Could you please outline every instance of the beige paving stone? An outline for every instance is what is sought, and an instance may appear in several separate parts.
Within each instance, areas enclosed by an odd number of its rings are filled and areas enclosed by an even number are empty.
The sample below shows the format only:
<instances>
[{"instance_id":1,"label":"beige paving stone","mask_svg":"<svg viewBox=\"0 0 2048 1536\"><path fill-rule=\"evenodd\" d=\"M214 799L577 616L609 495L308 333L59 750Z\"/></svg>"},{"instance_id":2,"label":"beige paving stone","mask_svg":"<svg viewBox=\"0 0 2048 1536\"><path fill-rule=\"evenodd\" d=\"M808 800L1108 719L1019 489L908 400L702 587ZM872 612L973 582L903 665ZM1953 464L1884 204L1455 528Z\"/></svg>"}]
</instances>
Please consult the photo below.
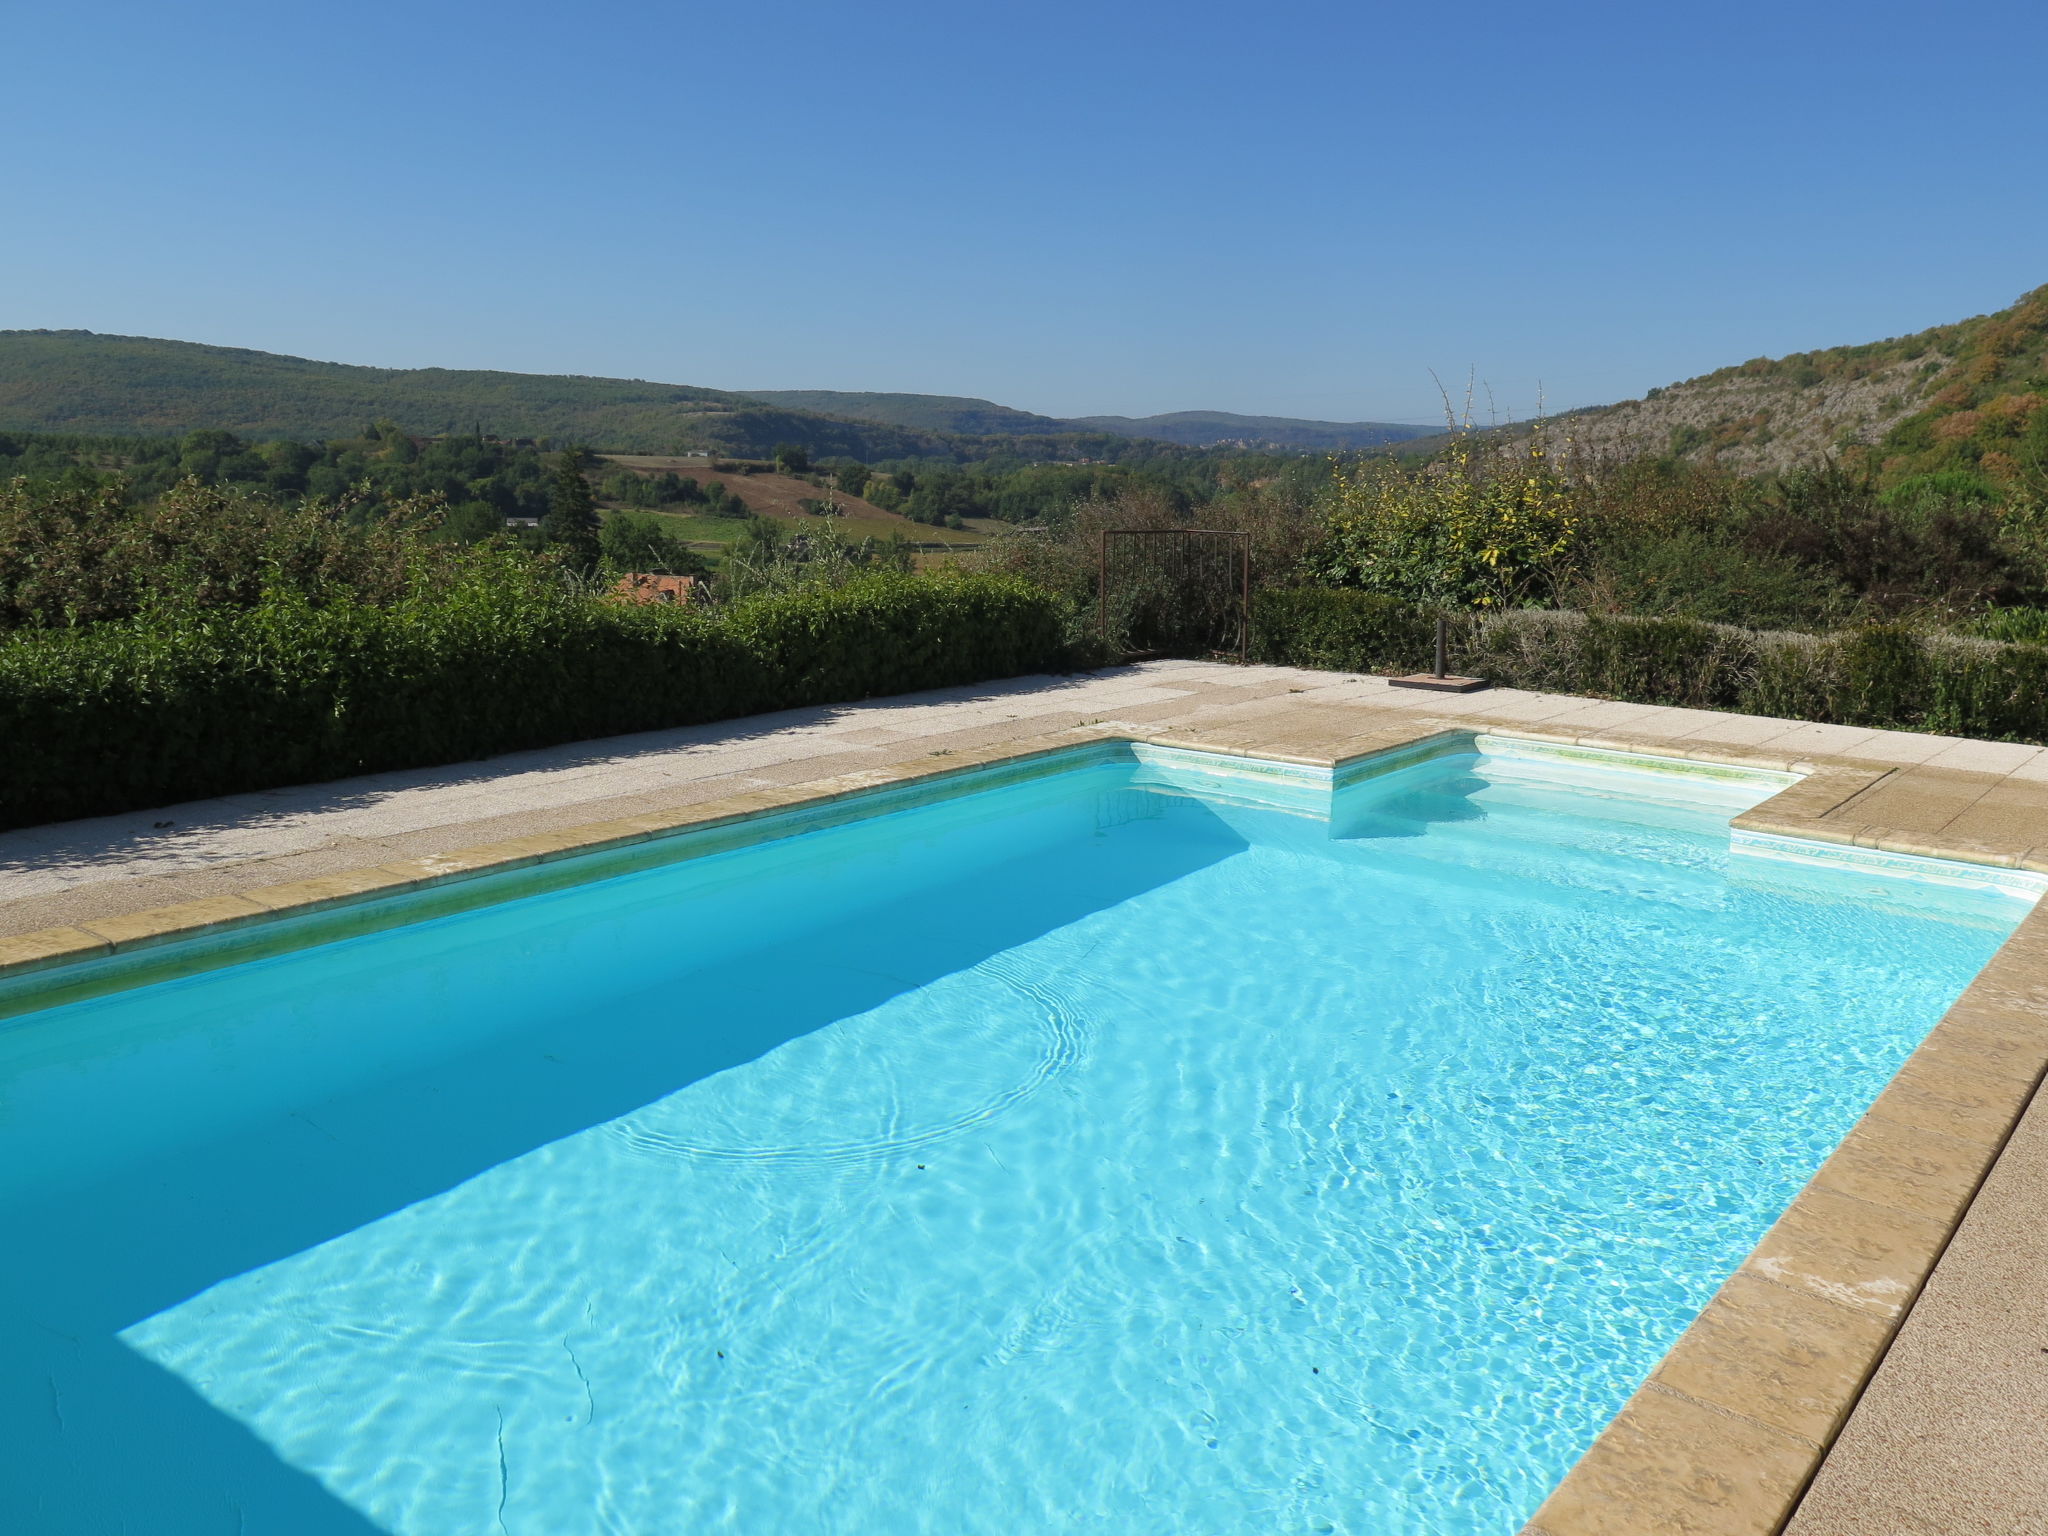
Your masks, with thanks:
<instances>
[{"instance_id":1,"label":"beige paving stone","mask_svg":"<svg viewBox=\"0 0 2048 1536\"><path fill-rule=\"evenodd\" d=\"M1731 824L1739 829L1809 840L1852 845L1873 846L1875 838L1881 835L1881 829L1873 829L1861 823L1838 820L1832 817L1818 817L1781 814L1760 810L1735 818Z\"/></svg>"},{"instance_id":2,"label":"beige paving stone","mask_svg":"<svg viewBox=\"0 0 2048 1536\"><path fill-rule=\"evenodd\" d=\"M1615 717L1611 722L1593 728L1611 734L1617 740L1625 739L1637 745L1666 744L1682 740L1703 723L1703 712L1673 707L1649 707L1645 712L1627 717ZM1579 721L1577 716L1557 716L1558 724L1569 724Z\"/></svg>"},{"instance_id":3,"label":"beige paving stone","mask_svg":"<svg viewBox=\"0 0 2048 1536\"><path fill-rule=\"evenodd\" d=\"M385 863L448 854L478 846L495 844L583 825L598 819L621 819L659 806L663 801L656 795L626 797L495 816L484 822L433 827L380 839L375 846L387 851L372 855Z\"/></svg>"},{"instance_id":4,"label":"beige paving stone","mask_svg":"<svg viewBox=\"0 0 2048 1536\"><path fill-rule=\"evenodd\" d=\"M1870 1203L1885 1205L1944 1224L1958 1220L1991 1163L1995 1147L1867 1114L1830 1156L1816 1175L1813 1183Z\"/></svg>"},{"instance_id":5,"label":"beige paving stone","mask_svg":"<svg viewBox=\"0 0 2048 1536\"><path fill-rule=\"evenodd\" d=\"M2005 1139L2018 1112L2031 1094L2031 1083L1955 1066L1953 1054L1921 1049L1910 1058L1872 1106L1874 1111L1897 1122L1995 1146Z\"/></svg>"},{"instance_id":6,"label":"beige paving stone","mask_svg":"<svg viewBox=\"0 0 2048 1536\"><path fill-rule=\"evenodd\" d=\"M578 851L591 845L586 838L583 824L579 824L529 836L501 840L474 850L480 856L474 867L480 869L501 867L514 868L551 860L565 853ZM463 855L460 851L454 855L437 857L431 861L438 864L462 859Z\"/></svg>"},{"instance_id":7,"label":"beige paving stone","mask_svg":"<svg viewBox=\"0 0 2048 1536\"><path fill-rule=\"evenodd\" d=\"M1404 721L1392 724L1381 724L1346 739L1338 746L1332 757L1333 764L1347 763L1380 753L1406 748L1425 742L1463 740L1462 733L1448 732L1425 721Z\"/></svg>"},{"instance_id":8,"label":"beige paving stone","mask_svg":"<svg viewBox=\"0 0 2048 1536\"><path fill-rule=\"evenodd\" d=\"M253 888L245 893L250 901L274 911L331 904L375 894L388 894L410 888L413 883L387 870L370 868L340 874Z\"/></svg>"},{"instance_id":9,"label":"beige paving stone","mask_svg":"<svg viewBox=\"0 0 2048 1536\"><path fill-rule=\"evenodd\" d=\"M1864 840L1865 845L1884 851L1923 857L2010 868L2017 865L2020 854L2012 848L1950 835L1945 829L1941 832L1906 836L1889 836L1880 831Z\"/></svg>"},{"instance_id":10,"label":"beige paving stone","mask_svg":"<svg viewBox=\"0 0 2048 1536\"><path fill-rule=\"evenodd\" d=\"M2021 1013L2048 1008L2048 985L2031 962L2007 961L2001 952L1970 986L1965 998L1974 1006Z\"/></svg>"},{"instance_id":11,"label":"beige paving stone","mask_svg":"<svg viewBox=\"0 0 2048 1536\"><path fill-rule=\"evenodd\" d=\"M1413 694L1414 703L1401 702L1390 707L1400 712L1414 716L1461 720L1500 719L1500 703L1489 693L1483 692L1465 695L1445 694L1418 691ZM1545 716L1556 711L1543 711Z\"/></svg>"},{"instance_id":12,"label":"beige paving stone","mask_svg":"<svg viewBox=\"0 0 2048 1536\"><path fill-rule=\"evenodd\" d=\"M2048 906L2037 904L2032 914L1989 961L1957 1005L1973 1014L1995 1013L2041 1017L2048 1016L2048 927L2042 920L2048 917Z\"/></svg>"},{"instance_id":13,"label":"beige paving stone","mask_svg":"<svg viewBox=\"0 0 2048 1536\"><path fill-rule=\"evenodd\" d=\"M1880 731L1858 746L1854 756L1871 761L1902 765L1922 765L1950 748L1964 743L1966 739L1909 732Z\"/></svg>"},{"instance_id":14,"label":"beige paving stone","mask_svg":"<svg viewBox=\"0 0 2048 1536\"><path fill-rule=\"evenodd\" d=\"M2048 1222L2041 1218L2041 1191L2048 1188L2048 1107L2037 1103L2000 1157L1789 1526L1786 1536L2037 1536L2048 1529L2048 1319L2041 1278L2048 1273Z\"/></svg>"},{"instance_id":15,"label":"beige paving stone","mask_svg":"<svg viewBox=\"0 0 2048 1536\"><path fill-rule=\"evenodd\" d=\"M1581 701L1576 708L1548 718L1545 723L1550 729L1570 731L1587 730L1617 730L1633 722L1654 716L1660 711L1654 706L1598 700L1589 702Z\"/></svg>"},{"instance_id":16,"label":"beige paving stone","mask_svg":"<svg viewBox=\"0 0 2048 1536\"><path fill-rule=\"evenodd\" d=\"M2036 1017L1972 1007L1966 1003L1953 1008L1932 1030L1918 1050L1930 1060L2032 1087L2048 1065L2048 1023Z\"/></svg>"},{"instance_id":17,"label":"beige paving stone","mask_svg":"<svg viewBox=\"0 0 2048 1536\"><path fill-rule=\"evenodd\" d=\"M849 726L838 733L838 738L844 746L880 747L901 741L907 735L914 735L919 733L899 726Z\"/></svg>"},{"instance_id":18,"label":"beige paving stone","mask_svg":"<svg viewBox=\"0 0 2048 1536\"><path fill-rule=\"evenodd\" d=\"M1805 723L1767 739L1766 744L1779 750L1854 757L1858 746L1873 741L1880 733L1866 728L1820 723Z\"/></svg>"},{"instance_id":19,"label":"beige paving stone","mask_svg":"<svg viewBox=\"0 0 2048 1536\"><path fill-rule=\"evenodd\" d=\"M1652 1382L1816 1444L1825 1444L1849 1413L1857 1392L1876 1363L1893 1330L1886 1320L1739 1272L1728 1281L1653 1373Z\"/></svg>"},{"instance_id":20,"label":"beige paving stone","mask_svg":"<svg viewBox=\"0 0 2048 1536\"><path fill-rule=\"evenodd\" d=\"M2041 748L2020 744L1969 740L1963 740L1924 761L1928 767L2008 774L2039 759L2041 755Z\"/></svg>"},{"instance_id":21,"label":"beige paving stone","mask_svg":"<svg viewBox=\"0 0 2048 1536\"><path fill-rule=\"evenodd\" d=\"M1943 836L2023 849L2048 845L2048 784L2014 783L2009 778L1991 788L1940 830Z\"/></svg>"},{"instance_id":22,"label":"beige paving stone","mask_svg":"<svg viewBox=\"0 0 2048 1536\"><path fill-rule=\"evenodd\" d=\"M416 882L429 882L489 869L510 868L537 862L538 853L516 854L508 851L515 840L389 863L379 867L383 870Z\"/></svg>"},{"instance_id":23,"label":"beige paving stone","mask_svg":"<svg viewBox=\"0 0 2048 1536\"><path fill-rule=\"evenodd\" d=\"M110 914L145 906L169 905L247 892L251 887L349 873L392 859L403 851L393 839L348 839L267 860L238 860L152 878L143 883L95 883L81 888L78 894L98 912ZM135 899L146 891L147 900Z\"/></svg>"},{"instance_id":24,"label":"beige paving stone","mask_svg":"<svg viewBox=\"0 0 2048 1536\"><path fill-rule=\"evenodd\" d=\"M1562 715L1553 715L1543 723L1553 731L1615 731L1624 735L1634 735L1639 728L1648 740L1666 735L1657 728L1657 722L1677 714L1683 722L1683 714L1661 705L1625 705L1609 698L1603 698ZM1671 731L1671 735L1682 735L1677 731Z\"/></svg>"},{"instance_id":25,"label":"beige paving stone","mask_svg":"<svg viewBox=\"0 0 2048 1536\"><path fill-rule=\"evenodd\" d=\"M2048 783L2048 751L2011 770L2008 776L2011 780L2032 783Z\"/></svg>"},{"instance_id":26,"label":"beige paving stone","mask_svg":"<svg viewBox=\"0 0 2048 1536\"><path fill-rule=\"evenodd\" d=\"M176 903L191 898L168 881L149 877L116 883L96 883L62 889L0 903L0 937L24 936L50 927L77 926L99 917Z\"/></svg>"},{"instance_id":27,"label":"beige paving stone","mask_svg":"<svg viewBox=\"0 0 2048 1536\"><path fill-rule=\"evenodd\" d=\"M1635 1395L1563 1483L1538 1510L1530 1529L1544 1536L1774 1536L1807 1478L1815 1448L1803 1439L1651 1385Z\"/></svg>"},{"instance_id":28,"label":"beige paving stone","mask_svg":"<svg viewBox=\"0 0 2048 1536\"><path fill-rule=\"evenodd\" d=\"M1486 720L1506 726L1535 723L1568 713L1582 701L1564 696L1504 689L1492 690L1471 697L1485 700L1485 709L1477 713Z\"/></svg>"},{"instance_id":29,"label":"beige paving stone","mask_svg":"<svg viewBox=\"0 0 2048 1536\"><path fill-rule=\"evenodd\" d=\"M1724 743L1757 745L1783 734L1794 723L1770 718L1731 714L1717 715L1713 721L1699 725L1687 733L1687 739Z\"/></svg>"},{"instance_id":30,"label":"beige paving stone","mask_svg":"<svg viewBox=\"0 0 2048 1536\"><path fill-rule=\"evenodd\" d=\"M1861 773L1820 770L1812 773L1773 796L1757 809L1779 814L1819 817L1840 813L1845 819L1869 820L1869 814L1861 804L1851 805L1880 783Z\"/></svg>"},{"instance_id":31,"label":"beige paving stone","mask_svg":"<svg viewBox=\"0 0 2048 1536\"><path fill-rule=\"evenodd\" d=\"M885 754L869 749L836 753L821 757L781 764L771 764L755 769L752 776L769 783L796 784L833 777L839 774L880 766L889 760Z\"/></svg>"},{"instance_id":32,"label":"beige paving stone","mask_svg":"<svg viewBox=\"0 0 2048 1536\"><path fill-rule=\"evenodd\" d=\"M53 927L0 938L0 971L18 974L58 964L68 964L108 952L112 943L104 936L77 927Z\"/></svg>"},{"instance_id":33,"label":"beige paving stone","mask_svg":"<svg viewBox=\"0 0 2048 1536\"><path fill-rule=\"evenodd\" d=\"M1948 1236L1945 1224L1854 1198L1829 1188L1811 1186L1793 1201L1741 1268L1767 1280L1891 1321L1903 1313Z\"/></svg>"},{"instance_id":34,"label":"beige paving stone","mask_svg":"<svg viewBox=\"0 0 2048 1536\"><path fill-rule=\"evenodd\" d=\"M1077 717L1084 722L1102 721L1140 725L1174 719L1200 718L1201 710L1191 710L1183 699L1170 702L1133 707L1121 705L1089 711Z\"/></svg>"},{"instance_id":35,"label":"beige paving stone","mask_svg":"<svg viewBox=\"0 0 2048 1536\"><path fill-rule=\"evenodd\" d=\"M142 912L101 918L83 926L118 947L193 933L267 914L265 908L245 896L221 896Z\"/></svg>"},{"instance_id":36,"label":"beige paving stone","mask_svg":"<svg viewBox=\"0 0 2048 1536\"><path fill-rule=\"evenodd\" d=\"M2048 785L2010 773L1998 779L1976 802L1978 807L2039 814L2048 822Z\"/></svg>"},{"instance_id":37,"label":"beige paving stone","mask_svg":"<svg viewBox=\"0 0 2048 1536\"><path fill-rule=\"evenodd\" d=\"M1844 815L1903 834L1933 834L1941 831L1986 794L1993 784L1981 775L1910 767L1887 775L1844 805Z\"/></svg>"}]
</instances>

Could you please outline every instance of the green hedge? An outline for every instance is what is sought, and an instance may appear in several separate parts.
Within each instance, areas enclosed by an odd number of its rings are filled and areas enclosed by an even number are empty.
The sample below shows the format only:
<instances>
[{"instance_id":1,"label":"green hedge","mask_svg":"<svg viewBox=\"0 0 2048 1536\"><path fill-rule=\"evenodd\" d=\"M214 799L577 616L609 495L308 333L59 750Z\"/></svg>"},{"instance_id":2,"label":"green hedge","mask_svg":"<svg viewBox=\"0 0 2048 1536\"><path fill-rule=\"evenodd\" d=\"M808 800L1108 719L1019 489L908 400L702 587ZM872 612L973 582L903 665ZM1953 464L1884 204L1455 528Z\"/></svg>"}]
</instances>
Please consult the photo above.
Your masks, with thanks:
<instances>
[{"instance_id":1,"label":"green hedge","mask_svg":"<svg viewBox=\"0 0 2048 1536\"><path fill-rule=\"evenodd\" d=\"M1874 626L1821 636L1748 630L1685 620L1605 617L1558 611L1532 610L1455 616L1450 627L1452 668L1505 685L1655 704L1719 709L1787 718L2048 744L2048 647L1913 632L1896 626ZM1401 673L1427 669L1433 662L1434 616L1391 599L1351 589L1270 590L1255 597L1252 631L1254 659L1269 663L1372 673Z\"/></svg>"},{"instance_id":2,"label":"green hedge","mask_svg":"<svg viewBox=\"0 0 2048 1536\"><path fill-rule=\"evenodd\" d=\"M77 630L17 632L0 646L0 826L17 826L406 767L436 765L551 744L1057 669L1067 663L1058 601L1026 583L996 574L933 579L887 574L831 588L756 598L719 613L602 603L542 586L478 582L388 607L276 600L250 610L183 612Z\"/></svg>"}]
</instances>

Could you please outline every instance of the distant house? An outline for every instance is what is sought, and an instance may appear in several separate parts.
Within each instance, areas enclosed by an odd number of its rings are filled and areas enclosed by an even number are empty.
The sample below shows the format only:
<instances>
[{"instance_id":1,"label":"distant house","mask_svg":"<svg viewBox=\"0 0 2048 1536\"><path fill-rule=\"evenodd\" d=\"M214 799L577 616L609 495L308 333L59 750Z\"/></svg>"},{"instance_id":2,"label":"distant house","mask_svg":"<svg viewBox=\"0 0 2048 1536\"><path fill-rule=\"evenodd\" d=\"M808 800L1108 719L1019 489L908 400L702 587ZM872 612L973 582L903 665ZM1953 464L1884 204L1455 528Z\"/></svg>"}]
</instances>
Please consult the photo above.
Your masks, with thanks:
<instances>
[{"instance_id":1,"label":"distant house","mask_svg":"<svg viewBox=\"0 0 2048 1536\"><path fill-rule=\"evenodd\" d=\"M538 528L541 521L539 517L507 516L504 520L505 526L509 528Z\"/></svg>"},{"instance_id":2,"label":"distant house","mask_svg":"<svg viewBox=\"0 0 2048 1536\"><path fill-rule=\"evenodd\" d=\"M685 604L692 601L697 578L689 575L672 575L653 573L626 573L619 578L614 588L615 595L628 602Z\"/></svg>"}]
</instances>

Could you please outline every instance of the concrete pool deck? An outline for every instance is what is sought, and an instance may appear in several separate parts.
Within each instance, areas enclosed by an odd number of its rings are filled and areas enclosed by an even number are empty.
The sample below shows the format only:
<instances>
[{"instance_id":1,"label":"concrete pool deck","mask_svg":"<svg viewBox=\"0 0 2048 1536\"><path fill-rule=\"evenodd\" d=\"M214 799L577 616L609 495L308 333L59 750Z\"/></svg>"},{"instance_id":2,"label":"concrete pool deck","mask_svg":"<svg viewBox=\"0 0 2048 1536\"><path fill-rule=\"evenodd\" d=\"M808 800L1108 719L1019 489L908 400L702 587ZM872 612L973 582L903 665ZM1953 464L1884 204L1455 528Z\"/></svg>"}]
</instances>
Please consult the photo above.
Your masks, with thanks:
<instances>
[{"instance_id":1,"label":"concrete pool deck","mask_svg":"<svg viewBox=\"0 0 2048 1536\"><path fill-rule=\"evenodd\" d=\"M1398 691L1376 677L1166 661L1073 678L1033 678L621 738L0 834L0 968L40 965L575 852L1011 756L1113 737L1330 764L1457 729L1797 771L1807 777L1738 821L1761 830L1897 852L2048 871L2048 749L1501 690L1458 696ZM2048 910L2029 919L1536 1518L1539 1536L1936 1533L1973 1536L2048 1528L2048 1234L2034 1194L2048 1174L2048 1110L2027 1109L2048 1053Z\"/></svg>"}]
</instances>

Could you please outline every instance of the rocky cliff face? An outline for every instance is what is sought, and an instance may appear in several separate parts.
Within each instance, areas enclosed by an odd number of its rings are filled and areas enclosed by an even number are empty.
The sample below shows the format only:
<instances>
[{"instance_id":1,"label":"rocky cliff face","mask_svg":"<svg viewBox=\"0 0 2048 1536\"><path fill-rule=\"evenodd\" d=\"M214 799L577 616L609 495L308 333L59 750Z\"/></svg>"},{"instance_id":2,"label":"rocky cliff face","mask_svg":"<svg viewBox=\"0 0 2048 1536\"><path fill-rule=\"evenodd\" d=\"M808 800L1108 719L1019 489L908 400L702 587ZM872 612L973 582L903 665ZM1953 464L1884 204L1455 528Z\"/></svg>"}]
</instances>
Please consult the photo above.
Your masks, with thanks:
<instances>
[{"instance_id":1,"label":"rocky cliff face","mask_svg":"<svg viewBox=\"0 0 2048 1536\"><path fill-rule=\"evenodd\" d=\"M1639 400L1567 413L1542 424L1553 445L1584 464L1644 456L1672 456L1745 474L1780 472L1835 458L1857 460L1891 480L1933 472L1964 472L2005 487L2048 483L2048 287L2024 296L2008 309L1896 339L1748 362L1654 391ZM1486 434L1508 444L1523 441L1534 428L1522 424ZM1406 451L1430 451L1443 438L1403 445Z\"/></svg>"},{"instance_id":2,"label":"rocky cliff face","mask_svg":"<svg viewBox=\"0 0 2048 1536\"><path fill-rule=\"evenodd\" d=\"M1573 454L1600 460L1669 454L1747 474L1787 470L1857 446L1875 448L1896 426L1926 407L1953 358L1930 351L1910 360L1900 359L1864 375L1809 378L1797 372L1744 373L1738 369L1654 391L1648 398L1571 414L1553 423L1553 433L1569 442Z\"/></svg>"}]
</instances>

